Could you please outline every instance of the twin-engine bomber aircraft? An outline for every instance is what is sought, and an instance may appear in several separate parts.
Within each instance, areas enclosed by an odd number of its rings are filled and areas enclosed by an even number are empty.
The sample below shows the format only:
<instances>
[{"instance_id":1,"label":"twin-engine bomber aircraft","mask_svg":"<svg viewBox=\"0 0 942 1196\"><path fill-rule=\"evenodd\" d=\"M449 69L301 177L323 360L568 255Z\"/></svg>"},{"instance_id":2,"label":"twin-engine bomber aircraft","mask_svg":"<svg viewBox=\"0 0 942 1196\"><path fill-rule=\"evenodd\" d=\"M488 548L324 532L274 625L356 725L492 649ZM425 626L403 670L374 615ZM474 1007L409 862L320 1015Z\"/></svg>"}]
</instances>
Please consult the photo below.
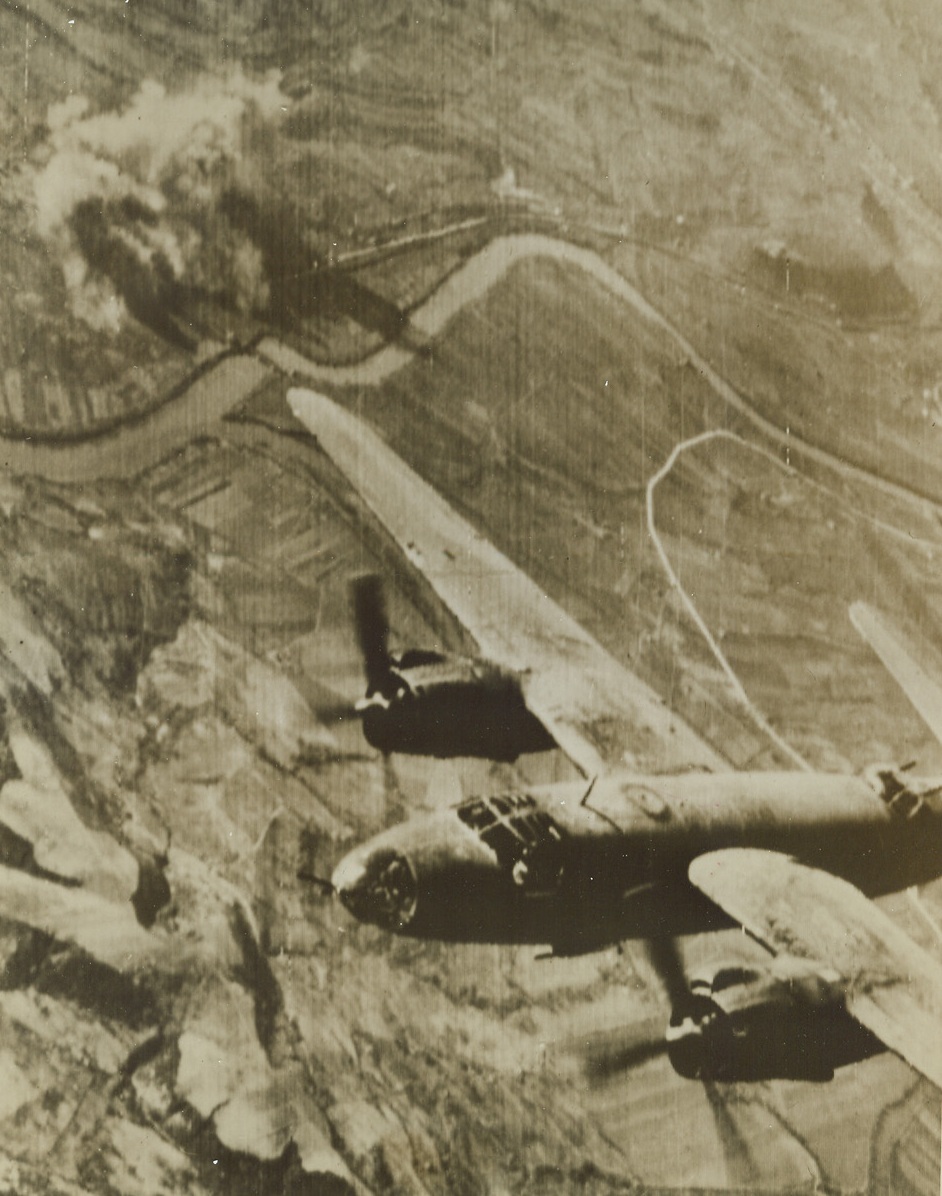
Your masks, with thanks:
<instances>
[{"instance_id":1,"label":"twin-engine bomber aircraft","mask_svg":"<svg viewBox=\"0 0 942 1196\"><path fill-rule=\"evenodd\" d=\"M724 764L652 694L452 510L363 424L323 396L292 390L290 404L446 606L475 638L484 656L518 675L528 706L586 779L462 801L457 807L407 821L364 843L338 864L331 884L354 916L399 934L448 940L550 944L557 955L594 950L630 937L647 939L674 1006L665 1049L680 1074L703 1079L830 1078L835 1068L888 1047L942 1088L942 967L868 899L942 875L942 778L920 780L892 767L874 766L859 777L805 772L716 772ZM670 936L740 925L775 957L765 966L722 965L693 985L680 978ZM872 612L857 608L854 620L871 641L905 688L916 667ZM624 751L625 737L611 731L618 718L635 733L627 746L651 768L650 776L605 768Z\"/></svg>"}]
</instances>

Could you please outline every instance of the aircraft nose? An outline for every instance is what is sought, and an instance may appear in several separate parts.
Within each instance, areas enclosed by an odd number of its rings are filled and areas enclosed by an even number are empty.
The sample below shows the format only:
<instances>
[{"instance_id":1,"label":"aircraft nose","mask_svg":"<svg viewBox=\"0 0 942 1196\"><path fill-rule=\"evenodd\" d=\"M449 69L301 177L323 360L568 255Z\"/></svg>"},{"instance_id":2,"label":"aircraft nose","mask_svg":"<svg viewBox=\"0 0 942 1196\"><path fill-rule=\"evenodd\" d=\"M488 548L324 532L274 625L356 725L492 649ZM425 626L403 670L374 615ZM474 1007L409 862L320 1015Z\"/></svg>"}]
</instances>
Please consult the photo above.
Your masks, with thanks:
<instances>
[{"instance_id":1,"label":"aircraft nose","mask_svg":"<svg viewBox=\"0 0 942 1196\"><path fill-rule=\"evenodd\" d=\"M417 903L418 887L415 872L406 856L400 851L387 847L354 851L339 863L332 876L332 885L343 905L359 920L377 925L389 931L401 931L413 918Z\"/></svg>"}]
</instances>

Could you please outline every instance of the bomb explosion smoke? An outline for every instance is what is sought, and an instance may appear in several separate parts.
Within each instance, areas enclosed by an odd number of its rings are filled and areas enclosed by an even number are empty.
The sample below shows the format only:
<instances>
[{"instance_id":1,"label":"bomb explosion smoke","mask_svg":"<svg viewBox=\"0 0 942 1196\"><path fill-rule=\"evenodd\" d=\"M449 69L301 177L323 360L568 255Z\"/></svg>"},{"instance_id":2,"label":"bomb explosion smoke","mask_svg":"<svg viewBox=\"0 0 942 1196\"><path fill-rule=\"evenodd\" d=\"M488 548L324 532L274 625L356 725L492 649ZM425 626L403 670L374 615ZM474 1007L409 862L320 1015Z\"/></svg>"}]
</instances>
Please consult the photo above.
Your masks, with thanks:
<instances>
[{"instance_id":1,"label":"bomb explosion smoke","mask_svg":"<svg viewBox=\"0 0 942 1196\"><path fill-rule=\"evenodd\" d=\"M172 314L185 293L207 294L242 313L265 310L270 294L261 250L245 229L233 226L219 201L237 182L251 125L273 120L284 109L277 73L255 82L237 70L222 77L206 74L185 92L170 94L157 83L145 82L123 110L93 114L85 97L73 96L50 107L47 119L49 135L32 163L36 232L60 258L72 313L97 330L117 332L129 313L165 336L179 337Z\"/></svg>"}]
</instances>

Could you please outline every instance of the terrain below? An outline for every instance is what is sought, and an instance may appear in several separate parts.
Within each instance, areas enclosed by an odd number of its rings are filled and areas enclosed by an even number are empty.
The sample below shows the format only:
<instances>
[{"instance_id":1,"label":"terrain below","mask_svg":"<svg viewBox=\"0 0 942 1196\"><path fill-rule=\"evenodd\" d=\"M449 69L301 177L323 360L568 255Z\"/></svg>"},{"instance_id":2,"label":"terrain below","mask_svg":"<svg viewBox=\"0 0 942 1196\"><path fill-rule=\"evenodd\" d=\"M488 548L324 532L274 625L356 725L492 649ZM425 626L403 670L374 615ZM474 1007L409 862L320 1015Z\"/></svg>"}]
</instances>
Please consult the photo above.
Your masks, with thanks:
<instances>
[{"instance_id":1,"label":"terrain below","mask_svg":"<svg viewBox=\"0 0 942 1196\"><path fill-rule=\"evenodd\" d=\"M668 1010L647 962L633 949L546 963L529 951L407 943L355 924L298 874L324 875L349 844L411 812L470 792L570 775L558 752L506 766L378 758L350 719L331 725L317 713L363 692L347 582L366 569L385 573L397 643L455 648L455 633L290 414L285 392L296 383L324 390L367 422L453 506L734 766L857 769L878 758L942 766L942 753L854 631L845 610L863 597L903 624L932 660L939 649L942 200L938 24L932 4L873 1L826 13L807 3L747 21L730 0L624 6L355 4L131 5L30 3L0 6L2 226L0 333L0 1063L0 1188L26 1193L937 1191L939 1094L889 1054L841 1072L832 1084L697 1085L680 1080L662 1057L593 1088L580 1067L585 1044L661 1032ZM938 954L942 895L935 885L887 904L912 937ZM688 966L759 952L738 933L684 943Z\"/></svg>"}]
</instances>

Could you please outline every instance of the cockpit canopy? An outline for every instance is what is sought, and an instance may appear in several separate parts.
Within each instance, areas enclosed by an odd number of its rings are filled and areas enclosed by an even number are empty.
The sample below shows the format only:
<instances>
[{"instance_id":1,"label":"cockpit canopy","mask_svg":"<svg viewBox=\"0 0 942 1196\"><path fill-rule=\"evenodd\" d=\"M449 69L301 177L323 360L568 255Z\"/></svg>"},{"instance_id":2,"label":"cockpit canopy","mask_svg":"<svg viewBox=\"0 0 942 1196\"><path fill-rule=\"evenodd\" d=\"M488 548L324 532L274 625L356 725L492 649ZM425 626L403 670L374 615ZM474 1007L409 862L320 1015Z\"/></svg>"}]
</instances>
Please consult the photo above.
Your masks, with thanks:
<instances>
[{"instance_id":1,"label":"cockpit canopy","mask_svg":"<svg viewBox=\"0 0 942 1196\"><path fill-rule=\"evenodd\" d=\"M508 793L489 797L473 797L460 804L456 811L459 819L476 834L495 854L501 867L509 873L515 885L530 894L553 891L558 885L562 871L562 846L564 834L549 814L538 806L530 795L523 793Z\"/></svg>"}]
</instances>

